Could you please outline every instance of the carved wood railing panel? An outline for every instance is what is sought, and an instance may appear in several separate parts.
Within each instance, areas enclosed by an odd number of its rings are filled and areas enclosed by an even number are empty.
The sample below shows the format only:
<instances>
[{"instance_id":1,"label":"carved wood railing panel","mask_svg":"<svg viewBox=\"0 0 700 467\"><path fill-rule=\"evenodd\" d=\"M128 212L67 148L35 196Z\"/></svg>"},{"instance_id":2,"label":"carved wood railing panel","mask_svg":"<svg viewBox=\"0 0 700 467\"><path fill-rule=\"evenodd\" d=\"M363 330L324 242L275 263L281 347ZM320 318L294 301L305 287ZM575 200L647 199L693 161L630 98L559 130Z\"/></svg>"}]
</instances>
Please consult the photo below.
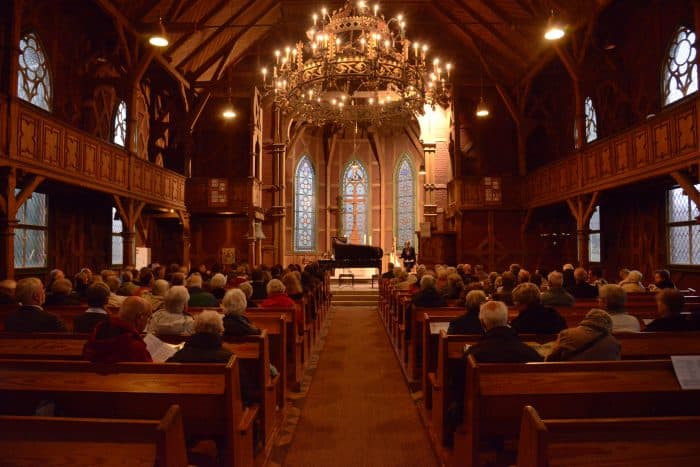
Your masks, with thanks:
<instances>
[{"instance_id":1,"label":"carved wood railing panel","mask_svg":"<svg viewBox=\"0 0 700 467\"><path fill-rule=\"evenodd\" d=\"M459 180L454 180L448 183L448 191L450 198L450 203L454 203L463 210L504 208L509 209L517 208L522 205L521 194L521 178L513 176L486 177L478 176L466 176Z\"/></svg>"},{"instance_id":2,"label":"carved wood railing panel","mask_svg":"<svg viewBox=\"0 0 700 467\"><path fill-rule=\"evenodd\" d=\"M191 213L222 213L242 215L247 215L252 207L256 207L256 195L260 201L261 184L258 180L252 179L195 177L187 180L187 206Z\"/></svg>"},{"instance_id":3,"label":"carved wood railing panel","mask_svg":"<svg viewBox=\"0 0 700 467\"><path fill-rule=\"evenodd\" d=\"M528 175L523 185L524 197L530 208L559 202L577 195L590 193L640 181L669 173L697 162L699 153L698 120L700 97L695 97L666 109L656 116L617 135L592 143L580 151L539 168Z\"/></svg>"},{"instance_id":4,"label":"carved wood railing panel","mask_svg":"<svg viewBox=\"0 0 700 467\"><path fill-rule=\"evenodd\" d=\"M185 177L181 175L131 155L124 149L101 140L68 125L42 111L20 102L10 102L10 145L9 158L14 166L51 179L100 191L138 199L161 206L184 209ZM0 115L7 115L2 110L2 100L0 100Z\"/></svg>"}]
</instances>

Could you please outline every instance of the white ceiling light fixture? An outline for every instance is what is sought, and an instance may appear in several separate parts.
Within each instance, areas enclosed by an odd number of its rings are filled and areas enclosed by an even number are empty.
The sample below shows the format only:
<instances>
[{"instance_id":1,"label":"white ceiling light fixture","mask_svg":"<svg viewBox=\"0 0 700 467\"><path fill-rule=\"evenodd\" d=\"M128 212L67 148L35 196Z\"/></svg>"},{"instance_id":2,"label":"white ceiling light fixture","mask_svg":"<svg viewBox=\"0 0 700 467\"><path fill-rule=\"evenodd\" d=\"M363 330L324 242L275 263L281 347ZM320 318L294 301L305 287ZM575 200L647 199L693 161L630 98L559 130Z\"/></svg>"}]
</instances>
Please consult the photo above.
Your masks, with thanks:
<instances>
[{"instance_id":1,"label":"white ceiling light fixture","mask_svg":"<svg viewBox=\"0 0 700 467\"><path fill-rule=\"evenodd\" d=\"M549 41L555 41L563 38L565 34L565 30L563 25L556 19L554 14L554 10L551 10L551 13L547 23L547 27L544 34L544 38Z\"/></svg>"},{"instance_id":2,"label":"white ceiling light fixture","mask_svg":"<svg viewBox=\"0 0 700 467\"><path fill-rule=\"evenodd\" d=\"M164 25L161 17L159 17L158 26L158 31L149 37L149 43L156 47L163 48L169 46L169 41L167 37Z\"/></svg>"}]
</instances>

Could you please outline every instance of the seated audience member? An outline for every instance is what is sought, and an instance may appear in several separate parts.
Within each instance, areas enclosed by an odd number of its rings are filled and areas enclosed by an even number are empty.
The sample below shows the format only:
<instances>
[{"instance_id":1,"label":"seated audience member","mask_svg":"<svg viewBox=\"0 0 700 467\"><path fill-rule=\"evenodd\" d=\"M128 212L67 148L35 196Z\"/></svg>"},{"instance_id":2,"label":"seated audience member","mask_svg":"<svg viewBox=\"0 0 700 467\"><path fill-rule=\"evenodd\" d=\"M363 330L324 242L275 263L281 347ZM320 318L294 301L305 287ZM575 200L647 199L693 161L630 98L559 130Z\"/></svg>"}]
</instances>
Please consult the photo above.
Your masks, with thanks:
<instances>
[{"instance_id":1,"label":"seated audience member","mask_svg":"<svg viewBox=\"0 0 700 467\"><path fill-rule=\"evenodd\" d=\"M249 281L239 284L238 288L242 291L246 297L247 303L245 308L258 308L258 304L251 299L253 292L253 288Z\"/></svg>"},{"instance_id":2,"label":"seated audience member","mask_svg":"<svg viewBox=\"0 0 700 467\"><path fill-rule=\"evenodd\" d=\"M598 267L590 268L589 276L589 280L592 285L598 288L602 285L606 285L608 282L603 276L602 269Z\"/></svg>"},{"instance_id":3,"label":"seated audience member","mask_svg":"<svg viewBox=\"0 0 700 467\"><path fill-rule=\"evenodd\" d=\"M467 293L465 300L466 312L457 318L450 321L447 334L481 334L483 331L479 317L480 307L486 300L486 294L481 290L472 290Z\"/></svg>"},{"instance_id":4,"label":"seated audience member","mask_svg":"<svg viewBox=\"0 0 700 467\"><path fill-rule=\"evenodd\" d=\"M614 360L620 360L621 346L612 334L613 323L609 314L603 310L597 309L591 309L577 327L566 329L560 332L553 350L547 357L546 361L580 361L587 360L591 361Z\"/></svg>"},{"instance_id":5,"label":"seated audience member","mask_svg":"<svg viewBox=\"0 0 700 467\"><path fill-rule=\"evenodd\" d=\"M640 332L641 327L638 319L634 316L630 315L625 311L625 307L627 298L627 294L621 286L613 284L609 284L600 287L599 292L599 303L601 307L610 314L613 324L613 332Z\"/></svg>"},{"instance_id":6,"label":"seated audience member","mask_svg":"<svg viewBox=\"0 0 700 467\"><path fill-rule=\"evenodd\" d=\"M133 276L132 272L128 270L124 270L121 274L121 284L119 288L116 293L121 296L132 296L134 292L139 288L133 281Z\"/></svg>"},{"instance_id":7,"label":"seated audience member","mask_svg":"<svg viewBox=\"0 0 700 467\"><path fill-rule=\"evenodd\" d=\"M154 265L152 269L153 269L153 272L154 280L164 280L166 271L164 267L159 265Z\"/></svg>"},{"instance_id":8,"label":"seated audience member","mask_svg":"<svg viewBox=\"0 0 700 467\"><path fill-rule=\"evenodd\" d=\"M177 271L179 272L172 273L171 276L170 285L173 286L185 286L186 282L186 277L184 272L183 272Z\"/></svg>"},{"instance_id":9,"label":"seated audience member","mask_svg":"<svg viewBox=\"0 0 700 467\"><path fill-rule=\"evenodd\" d=\"M193 327L193 317L186 312L190 297L187 289L183 286L174 286L167 291L164 300L164 309L152 314L146 330L152 334L174 335L191 334Z\"/></svg>"},{"instance_id":10,"label":"seated audience member","mask_svg":"<svg viewBox=\"0 0 700 467\"><path fill-rule=\"evenodd\" d=\"M626 278L618 284L628 293L642 293L646 292L646 289L641 282L643 278L642 273L636 270L631 270L628 274Z\"/></svg>"},{"instance_id":11,"label":"seated audience member","mask_svg":"<svg viewBox=\"0 0 700 467\"><path fill-rule=\"evenodd\" d=\"M244 315L247 305L247 300L243 291L239 289L232 289L226 292L221 305L225 315L223 321L226 336L233 336L256 335L260 334L261 330L251 324L247 317Z\"/></svg>"},{"instance_id":12,"label":"seated audience member","mask_svg":"<svg viewBox=\"0 0 700 467\"><path fill-rule=\"evenodd\" d=\"M496 301L484 302L480 307L479 318L484 331L484 336L467 350L466 355L473 355L478 362L488 363L497 362L508 362L512 363L542 361L542 357L531 347L522 342L518 337L516 330L508 326L508 307L502 302Z\"/></svg>"},{"instance_id":13,"label":"seated audience member","mask_svg":"<svg viewBox=\"0 0 700 467\"><path fill-rule=\"evenodd\" d=\"M45 311L42 307L45 301L45 293L43 285L39 279L35 278L26 278L17 282L16 293L16 299L20 305L18 309L8 314L5 319L5 331L12 332L61 332L66 331L65 324L61 321L57 315Z\"/></svg>"},{"instance_id":14,"label":"seated audience member","mask_svg":"<svg viewBox=\"0 0 700 467\"><path fill-rule=\"evenodd\" d=\"M220 301L224 296L226 292L226 285L227 281L225 276L221 273L216 273L211 277L209 284L210 292L216 299Z\"/></svg>"},{"instance_id":15,"label":"seated audience member","mask_svg":"<svg viewBox=\"0 0 700 467\"><path fill-rule=\"evenodd\" d=\"M574 274L575 284L567 291L576 299L592 299L598 297L598 288L588 283L588 275L585 269L579 267L575 269Z\"/></svg>"},{"instance_id":16,"label":"seated audience member","mask_svg":"<svg viewBox=\"0 0 700 467\"><path fill-rule=\"evenodd\" d=\"M227 363L232 355L232 353L222 347L222 335L224 331L224 326L221 315L216 310L204 310L194 318L193 328L194 332L189 338L182 349L178 350L174 355L167 360L168 362L191 363Z\"/></svg>"},{"instance_id":17,"label":"seated audience member","mask_svg":"<svg viewBox=\"0 0 700 467\"><path fill-rule=\"evenodd\" d=\"M520 271L521 267L519 264L515 263L514 263L509 266L508 272L512 273L515 280L517 281L518 275Z\"/></svg>"},{"instance_id":18,"label":"seated audience member","mask_svg":"<svg viewBox=\"0 0 700 467\"><path fill-rule=\"evenodd\" d=\"M256 267L251 274L251 284L253 288L253 293L250 299L257 300L263 300L266 296L266 286L267 282L271 279L269 272L265 271L260 267Z\"/></svg>"},{"instance_id":19,"label":"seated audience member","mask_svg":"<svg viewBox=\"0 0 700 467\"><path fill-rule=\"evenodd\" d=\"M562 316L554 309L543 305L541 301L541 296L539 290L536 285L529 283L517 285L513 292L513 300L519 311L518 316L512 321L511 325L518 333L525 334L556 334L567 327L566 322Z\"/></svg>"},{"instance_id":20,"label":"seated audience member","mask_svg":"<svg viewBox=\"0 0 700 467\"><path fill-rule=\"evenodd\" d=\"M74 281L75 285L74 287L75 291L79 296L84 297L86 291L88 286L93 282L93 278L92 271L88 268L82 268L79 273L74 276Z\"/></svg>"},{"instance_id":21,"label":"seated audience member","mask_svg":"<svg viewBox=\"0 0 700 467\"><path fill-rule=\"evenodd\" d=\"M654 282L649 285L649 291L656 291L664 289L676 289L675 285L671 279L669 270L663 269L655 271L654 276Z\"/></svg>"},{"instance_id":22,"label":"seated audience member","mask_svg":"<svg viewBox=\"0 0 700 467\"><path fill-rule=\"evenodd\" d=\"M464 288L464 283L460 275L456 272L448 275L447 281L447 285L441 293L449 300L459 299L462 292Z\"/></svg>"},{"instance_id":23,"label":"seated audience member","mask_svg":"<svg viewBox=\"0 0 700 467\"><path fill-rule=\"evenodd\" d=\"M626 268L621 268L618 273L619 281L621 282L625 280L629 274L630 272L630 270Z\"/></svg>"},{"instance_id":24,"label":"seated audience member","mask_svg":"<svg viewBox=\"0 0 700 467\"><path fill-rule=\"evenodd\" d=\"M472 265L468 264L463 264L462 269L461 276L464 284L467 285L474 282L478 282L479 280L473 273Z\"/></svg>"},{"instance_id":25,"label":"seated audience member","mask_svg":"<svg viewBox=\"0 0 700 467\"><path fill-rule=\"evenodd\" d=\"M262 307L295 307L295 303L292 298L289 297L286 292L286 288L283 282L278 279L271 279L267 285L267 298L259 305Z\"/></svg>"},{"instance_id":26,"label":"seated audience member","mask_svg":"<svg viewBox=\"0 0 700 467\"><path fill-rule=\"evenodd\" d=\"M520 269L518 273L517 280L518 284L529 282L531 282L531 277L530 272L524 269Z\"/></svg>"},{"instance_id":27,"label":"seated audience member","mask_svg":"<svg viewBox=\"0 0 700 467\"><path fill-rule=\"evenodd\" d=\"M8 279L0 281L0 304L4 305L9 304L17 304L15 294L17 283L13 280Z\"/></svg>"},{"instance_id":28,"label":"seated audience member","mask_svg":"<svg viewBox=\"0 0 700 467\"><path fill-rule=\"evenodd\" d=\"M420 289L413 295L412 302L414 307L442 307L447 306L445 298L439 293L434 276L425 273L420 282Z\"/></svg>"},{"instance_id":29,"label":"seated audience member","mask_svg":"<svg viewBox=\"0 0 700 467\"><path fill-rule=\"evenodd\" d=\"M151 304L143 298L131 296L125 299L117 316L111 316L97 325L83 348L83 358L94 363L141 362L151 362L152 359L141 336L141 330L145 327L151 315Z\"/></svg>"},{"instance_id":30,"label":"seated audience member","mask_svg":"<svg viewBox=\"0 0 700 467\"><path fill-rule=\"evenodd\" d=\"M153 286L150 292L143 295L143 297L150 301L152 305L154 313L164 309L164 298L166 294L170 287L170 284L166 281L162 279L158 279L153 282Z\"/></svg>"},{"instance_id":31,"label":"seated audience member","mask_svg":"<svg viewBox=\"0 0 700 467\"><path fill-rule=\"evenodd\" d=\"M277 265L273 265L270 269L271 279L281 279L282 274L283 276L284 269L281 264L275 264Z\"/></svg>"},{"instance_id":32,"label":"seated audience member","mask_svg":"<svg viewBox=\"0 0 700 467\"><path fill-rule=\"evenodd\" d=\"M562 269L563 281L563 287L566 289L570 288L575 283L574 272L574 266L569 263L563 265Z\"/></svg>"},{"instance_id":33,"label":"seated audience member","mask_svg":"<svg viewBox=\"0 0 700 467\"><path fill-rule=\"evenodd\" d=\"M541 300L543 305L548 306L554 306L569 307L575 305L575 298L565 290L563 286L564 282L563 274L557 271L554 271L549 274L548 279L549 286L547 290L541 294Z\"/></svg>"},{"instance_id":34,"label":"seated audience member","mask_svg":"<svg viewBox=\"0 0 700 467\"><path fill-rule=\"evenodd\" d=\"M45 290L50 293L51 287L55 281L61 279L65 279L65 275L63 271L59 269L54 269L50 271L46 285Z\"/></svg>"},{"instance_id":35,"label":"seated audience member","mask_svg":"<svg viewBox=\"0 0 700 467\"><path fill-rule=\"evenodd\" d=\"M666 288L660 290L656 295L656 301L659 311L663 316L654 320L645 327L645 332L676 331L683 331L700 330L697 320L693 320L687 319L681 314L684 306L684 296L680 291L674 288Z\"/></svg>"},{"instance_id":36,"label":"seated audience member","mask_svg":"<svg viewBox=\"0 0 700 467\"><path fill-rule=\"evenodd\" d=\"M199 273L195 273L189 276L187 283L189 287L187 287L189 294L189 307L211 307L218 308L219 303L215 296L210 293L203 290L203 278Z\"/></svg>"},{"instance_id":37,"label":"seated audience member","mask_svg":"<svg viewBox=\"0 0 700 467\"><path fill-rule=\"evenodd\" d=\"M395 277L394 281L396 281L395 289L407 291L411 289L412 285L417 282L417 275L412 273L410 274L405 271L405 269L401 269L399 273L399 270L395 271Z\"/></svg>"},{"instance_id":38,"label":"seated audience member","mask_svg":"<svg viewBox=\"0 0 700 467\"><path fill-rule=\"evenodd\" d=\"M381 277L383 279L393 279L394 277L394 264L391 262L388 263L388 268L387 272L383 273Z\"/></svg>"},{"instance_id":39,"label":"seated audience member","mask_svg":"<svg viewBox=\"0 0 700 467\"><path fill-rule=\"evenodd\" d=\"M50 290L50 293L46 295L46 300L44 305L48 307L55 306L71 306L80 305L80 298L77 294L73 293L72 285L70 281L66 279L59 279L54 282Z\"/></svg>"},{"instance_id":40,"label":"seated audience member","mask_svg":"<svg viewBox=\"0 0 700 467\"><path fill-rule=\"evenodd\" d=\"M196 270L192 272L194 273L198 273L202 279L203 282L209 280L211 276L211 272L207 267L205 263L200 263Z\"/></svg>"},{"instance_id":41,"label":"seated audience member","mask_svg":"<svg viewBox=\"0 0 700 467\"><path fill-rule=\"evenodd\" d=\"M150 292L154 281L154 276L152 270L145 267L140 270L139 275L139 287L134 291L133 295L138 296L143 296L143 294Z\"/></svg>"},{"instance_id":42,"label":"seated audience member","mask_svg":"<svg viewBox=\"0 0 700 467\"><path fill-rule=\"evenodd\" d=\"M436 284L436 288L442 295L445 290L447 286L447 281L448 275L447 268L440 266L436 266L435 276L434 274Z\"/></svg>"},{"instance_id":43,"label":"seated audience member","mask_svg":"<svg viewBox=\"0 0 700 467\"><path fill-rule=\"evenodd\" d=\"M505 303L509 306L513 306L513 298L512 293L514 289L516 280L516 276L511 272L505 272L500 276L501 280L501 286L497 288L495 293L492 294L492 299L496 301L501 301ZM496 285L497 279L494 283L494 287Z\"/></svg>"},{"instance_id":44,"label":"seated audience member","mask_svg":"<svg viewBox=\"0 0 700 467\"><path fill-rule=\"evenodd\" d=\"M105 279L105 283L110 290L110 294L108 302L108 307L116 308L120 308L122 304L126 297L118 295L116 293L120 286L119 278L115 275L111 275Z\"/></svg>"},{"instance_id":45,"label":"seated audience member","mask_svg":"<svg viewBox=\"0 0 700 467\"><path fill-rule=\"evenodd\" d=\"M303 291L300 280L301 274L297 271L292 271L283 275L281 280L285 286L285 290L288 296L294 300L299 301L303 299Z\"/></svg>"},{"instance_id":46,"label":"seated audience member","mask_svg":"<svg viewBox=\"0 0 700 467\"><path fill-rule=\"evenodd\" d=\"M91 333L95 326L104 320L108 319L109 315L106 309L109 299L110 291L106 284L102 283L93 283L86 291L86 295L88 307L85 313L74 318L74 332L79 333Z\"/></svg>"}]
</instances>

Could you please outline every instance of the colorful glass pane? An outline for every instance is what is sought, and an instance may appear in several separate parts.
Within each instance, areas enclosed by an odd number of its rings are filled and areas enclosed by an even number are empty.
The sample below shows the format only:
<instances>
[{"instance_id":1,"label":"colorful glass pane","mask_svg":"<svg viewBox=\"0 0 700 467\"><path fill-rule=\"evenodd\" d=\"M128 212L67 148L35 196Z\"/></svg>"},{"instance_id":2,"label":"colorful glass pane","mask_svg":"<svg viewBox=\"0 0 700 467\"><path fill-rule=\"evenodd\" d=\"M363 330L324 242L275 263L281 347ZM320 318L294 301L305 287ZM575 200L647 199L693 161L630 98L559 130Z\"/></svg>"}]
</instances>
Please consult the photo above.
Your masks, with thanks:
<instances>
[{"instance_id":1,"label":"colorful glass pane","mask_svg":"<svg viewBox=\"0 0 700 467\"><path fill-rule=\"evenodd\" d=\"M19 62L17 92L19 98L47 111L51 111L52 95L52 90L51 79L44 50L38 37L33 31L24 35L20 40L19 47L20 51L19 56Z\"/></svg>"},{"instance_id":2,"label":"colorful glass pane","mask_svg":"<svg viewBox=\"0 0 700 467\"><path fill-rule=\"evenodd\" d=\"M315 173L311 162L307 156L303 156L298 163L295 175L295 218L294 245L296 251L313 251L315 248L316 214L315 209L316 205L315 196Z\"/></svg>"},{"instance_id":3,"label":"colorful glass pane","mask_svg":"<svg viewBox=\"0 0 700 467\"><path fill-rule=\"evenodd\" d=\"M368 225L367 219L368 187L368 178L366 170L364 166L361 162L354 160L347 165L343 175L342 181L343 205L344 209L343 222L343 230L342 235L348 238L349 243L360 244L366 244L368 239L367 237Z\"/></svg>"},{"instance_id":4,"label":"colorful glass pane","mask_svg":"<svg viewBox=\"0 0 700 467\"><path fill-rule=\"evenodd\" d=\"M397 169L395 182L396 188L396 210L397 248L401 248L407 240L413 243L415 232L415 184L414 173L410 162L407 157L403 157L400 161Z\"/></svg>"}]
</instances>

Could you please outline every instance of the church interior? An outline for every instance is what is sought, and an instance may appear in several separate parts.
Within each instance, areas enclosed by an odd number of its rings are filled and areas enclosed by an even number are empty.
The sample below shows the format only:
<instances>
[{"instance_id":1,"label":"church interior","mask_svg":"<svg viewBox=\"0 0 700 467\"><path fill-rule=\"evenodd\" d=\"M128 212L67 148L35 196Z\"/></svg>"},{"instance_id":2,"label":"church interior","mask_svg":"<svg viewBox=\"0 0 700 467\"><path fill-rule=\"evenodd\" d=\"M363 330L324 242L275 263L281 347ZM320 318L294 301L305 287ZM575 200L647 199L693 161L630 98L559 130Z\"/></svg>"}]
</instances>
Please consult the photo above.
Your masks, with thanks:
<instances>
[{"instance_id":1,"label":"church interior","mask_svg":"<svg viewBox=\"0 0 700 467\"><path fill-rule=\"evenodd\" d=\"M0 12L0 465L314 466L700 466L700 108L696 27L700 26L699 0L2 0Z\"/></svg>"}]
</instances>

